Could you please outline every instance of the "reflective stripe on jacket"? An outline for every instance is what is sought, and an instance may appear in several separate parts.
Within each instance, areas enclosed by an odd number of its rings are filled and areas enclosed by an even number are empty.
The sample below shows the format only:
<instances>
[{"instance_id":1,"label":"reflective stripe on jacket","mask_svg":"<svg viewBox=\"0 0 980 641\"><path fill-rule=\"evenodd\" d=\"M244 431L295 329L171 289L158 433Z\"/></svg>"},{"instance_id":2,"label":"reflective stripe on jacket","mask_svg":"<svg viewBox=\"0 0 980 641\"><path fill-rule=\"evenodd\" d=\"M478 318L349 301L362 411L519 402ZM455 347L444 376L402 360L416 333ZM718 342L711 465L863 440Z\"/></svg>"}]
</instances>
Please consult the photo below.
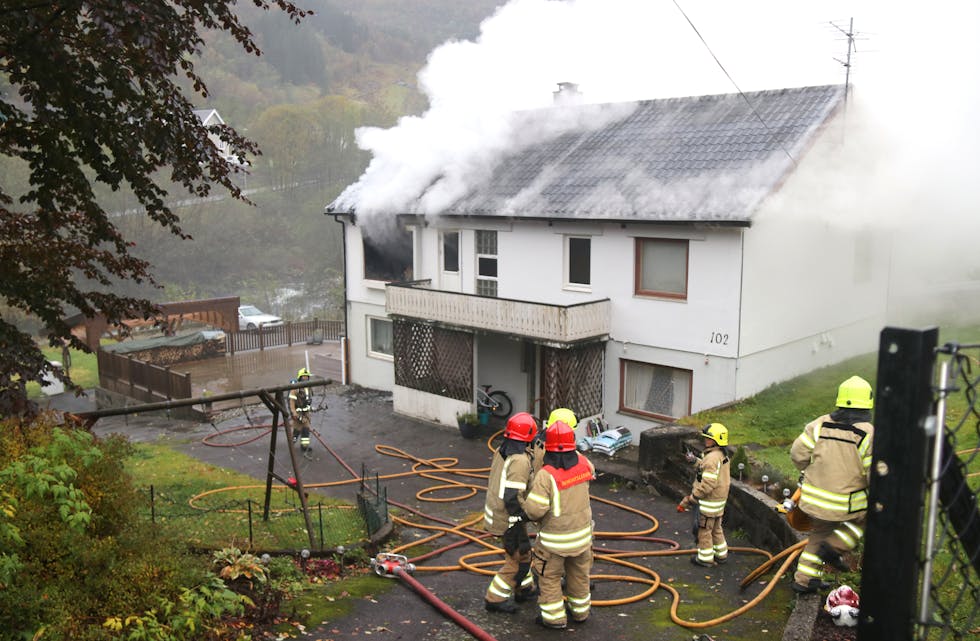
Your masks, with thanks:
<instances>
[{"instance_id":1,"label":"reflective stripe on jacket","mask_svg":"<svg viewBox=\"0 0 980 641\"><path fill-rule=\"evenodd\" d=\"M702 515L710 517L718 517L723 515L730 489L730 461L721 447L713 446L705 450L698 464L698 470L697 479L693 485L691 493L692 497L698 500L699 510Z\"/></svg>"},{"instance_id":2,"label":"reflective stripe on jacket","mask_svg":"<svg viewBox=\"0 0 980 641\"><path fill-rule=\"evenodd\" d=\"M589 493L590 481L594 476L594 467L588 459L579 454L577 464L569 470L561 471L545 466L534 475L525 503L525 511L531 519L538 522L537 544L549 551L560 556L576 556L591 547L593 526ZM558 489L561 484L565 489Z\"/></svg>"},{"instance_id":3,"label":"reflective stripe on jacket","mask_svg":"<svg viewBox=\"0 0 980 641\"><path fill-rule=\"evenodd\" d=\"M858 518L867 510L868 473L871 463L873 440L873 425L867 422L852 424L834 422L829 415L824 415L809 423L793 443L791 450L791 455L794 465L804 473L799 505L806 513L815 518L832 522L848 521Z\"/></svg>"},{"instance_id":4,"label":"reflective stripe on jacket","mask_svg":"<svg viewBox=\"0 0 980 641\"><path fill-rule=\"evenodd\" d=\"M527 485L530 479L531 471L531 459L529 454L512 454L505 459L498 450L494 455L489 476L484 511L484 524L487 531L493 534L500 535L504 533L509 526L509 514L505 500L506 490L511 489L517 492L518 505L523 505L527 492Z\"/></svg>"}]
</instances>

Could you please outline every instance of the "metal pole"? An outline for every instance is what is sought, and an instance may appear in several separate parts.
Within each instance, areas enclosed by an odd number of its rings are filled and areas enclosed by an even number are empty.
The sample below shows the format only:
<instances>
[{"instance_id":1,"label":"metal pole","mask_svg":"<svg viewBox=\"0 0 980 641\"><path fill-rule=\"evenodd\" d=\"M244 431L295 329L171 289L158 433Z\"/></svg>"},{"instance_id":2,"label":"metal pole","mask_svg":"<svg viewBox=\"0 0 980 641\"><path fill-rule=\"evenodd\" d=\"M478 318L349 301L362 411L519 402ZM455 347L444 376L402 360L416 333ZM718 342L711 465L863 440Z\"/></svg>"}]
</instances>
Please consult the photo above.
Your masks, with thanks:
<instances>
[{"instance_id":1,"label":"metal pole","mask_svg":"<svg viewBox=\"0 0 980 641\"><path fill-rule=\"evenodd\" d=\"M933 436L933 452L929 482L929 498L926 519L926 536L924 556L923 576L919 615L919 624L927 624L930 601L932 566L937 515L939 502L941 465L943 451L942 442L945 427L946 401L948 395L949 361L944 361L940 368L939 395L936 416L928 419L925 426L926 436Z\"/></svg>"}]
</instances>

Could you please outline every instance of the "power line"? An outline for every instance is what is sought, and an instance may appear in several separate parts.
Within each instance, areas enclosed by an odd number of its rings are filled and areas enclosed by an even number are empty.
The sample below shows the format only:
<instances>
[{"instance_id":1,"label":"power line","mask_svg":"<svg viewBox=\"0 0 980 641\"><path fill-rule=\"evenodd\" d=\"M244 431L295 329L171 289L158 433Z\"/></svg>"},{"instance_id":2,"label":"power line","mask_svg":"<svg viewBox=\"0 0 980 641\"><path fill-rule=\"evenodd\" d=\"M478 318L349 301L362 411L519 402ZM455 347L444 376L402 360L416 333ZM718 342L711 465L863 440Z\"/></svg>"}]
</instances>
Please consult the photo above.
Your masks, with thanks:
<instances>
[{"instance_id":1,"label":"power line","mask_svg":"<svg viewBox=\"0 0 980 641\"><path fill-rule=\"evenodd\" d=\"M703 44L708 52L725 75L748 106L751 112L770 134L775 141L777 136L757 111L752 103L738 85L712 50L702 35L689 17L680 5L677 0L672 1ZM798 163L781 142L777 142L779 147L795 166Z\"/></svg>"}]
</instances>

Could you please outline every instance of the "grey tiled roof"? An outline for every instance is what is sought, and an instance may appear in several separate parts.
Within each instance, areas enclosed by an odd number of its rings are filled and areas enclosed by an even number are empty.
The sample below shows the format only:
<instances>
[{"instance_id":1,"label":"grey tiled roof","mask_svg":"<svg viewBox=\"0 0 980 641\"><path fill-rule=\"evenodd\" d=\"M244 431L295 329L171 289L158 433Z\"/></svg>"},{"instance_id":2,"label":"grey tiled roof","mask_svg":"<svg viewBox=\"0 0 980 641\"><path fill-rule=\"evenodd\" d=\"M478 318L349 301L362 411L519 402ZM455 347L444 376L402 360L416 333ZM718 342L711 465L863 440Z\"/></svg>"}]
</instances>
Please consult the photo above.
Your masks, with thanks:
<instances>
[{"instance_id":1,"label":"grey tiled roof","mask_svg":"<svg viewBox=\"0 0 980 641\"><path fill-rule=\"evenodd\" d=\"M486 178L441 213L458 215L682 221L747 222L758 205L793 168L820 125L827 120L844 98L844 86L832 85L721 95L653 100L618 106L627 114L590 131L569 133L539 144L534 144L500 160ZM533 130L535 119L554 117L550 109L524 113L529 131ZM560 109L584 109L595 106L560 107Z\"/></svg>"}]
</instances>

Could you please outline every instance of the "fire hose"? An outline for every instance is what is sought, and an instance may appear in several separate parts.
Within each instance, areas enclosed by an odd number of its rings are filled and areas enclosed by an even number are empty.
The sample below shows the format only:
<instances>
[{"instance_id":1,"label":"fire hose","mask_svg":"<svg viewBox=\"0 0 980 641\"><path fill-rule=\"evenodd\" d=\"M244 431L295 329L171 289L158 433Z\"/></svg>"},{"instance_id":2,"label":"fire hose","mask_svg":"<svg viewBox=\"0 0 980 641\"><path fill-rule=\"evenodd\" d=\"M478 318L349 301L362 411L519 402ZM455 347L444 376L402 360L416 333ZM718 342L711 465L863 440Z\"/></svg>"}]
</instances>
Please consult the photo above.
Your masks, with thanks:
<instances>
[{"instance_id":1,"label":"fire hose","mask_svg":"<svg viewBox=\"0 0 980 641\"><path fill-rule=\"evenodd\" d=\"M410 574L415 571L415 565L408 562L407 558L403 555L387 553L379 553L370 563L376 574L383 577L400 579L432 605L439 611L480 641L497 641L494 637L462 615L436 596Z\"/></svg>"}]
</instances>

